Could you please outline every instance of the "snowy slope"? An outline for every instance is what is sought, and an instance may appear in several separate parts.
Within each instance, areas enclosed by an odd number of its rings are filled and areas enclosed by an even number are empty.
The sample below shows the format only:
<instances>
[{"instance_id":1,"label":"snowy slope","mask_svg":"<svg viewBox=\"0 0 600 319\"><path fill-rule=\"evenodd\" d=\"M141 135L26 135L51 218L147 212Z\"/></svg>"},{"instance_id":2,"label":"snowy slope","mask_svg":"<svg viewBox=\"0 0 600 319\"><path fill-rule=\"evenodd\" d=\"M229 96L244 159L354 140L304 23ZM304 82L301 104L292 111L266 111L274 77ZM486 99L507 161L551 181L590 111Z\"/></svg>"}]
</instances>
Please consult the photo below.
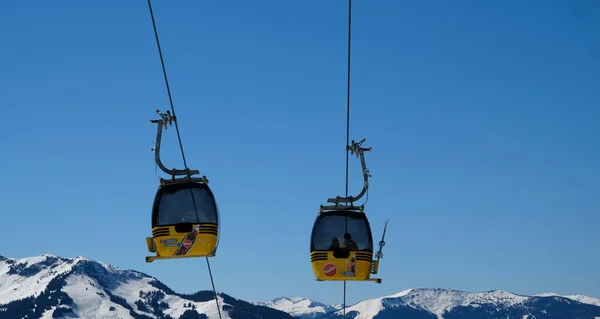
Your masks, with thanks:
<instances>
[{"instance_id":1,"label":"snowy slope","mask_svg":"<svg viewBox=\"0 0 600 319\"><path fill-rule=\"evenodd\" d=\"M17 259L8 258L0 256L0 318L51 318L62 317L140 319L157 318L202 318L215 319L219 318L218 309L211 291L202 291L191 295L177 294L155 278L137 271L121 269L107 264L90 260L83 257L63 258L47 254L40 256ZM223 319L264 318L292 318L289 314L266 307L252 305L223 294L219 294L218 303Z\"/></svg>"},{"instance_id":2,"label":"snowy slope","mask_svg":"<svg viewBox=\"0 0 600 319\"><path fill-rule=\"evenodd\" d=\"M488 292L472 293L449 289L409 289L396 294L368 300L356 304L346 308L346 314L355 310L358 314L355 319L372 318L381 311L387 308L391 308L401 306L406 306L417 309L425 310L436 315L438 319L442 319L444 312L458 306L464 306L484 304L490 304L498 306L511 306L527 300L527 297L517 295L500 290ZM343 314L339 310L337 314Z\"/></svg>"},{"instance_id":3,"label":"snowy slope","mask_svg":"<svg viewBox=\"0 0 600 319\"><path fill-rule=\"evenodd\" d=\"M44 291L49 282L58 275L71 271L75 260L70 260L57 257L53 255L45 254L45 255L28 258L18 259L9 259L4 257L0 257L0 289L0 305L9 303L11 301L38 294Z\"/></svg>"},{"instance_id":4,"label":"snowy slope","mask_svg":"<svg viewBox=\"0 0 600 319\"><path fill-rule=\"evenodd\" d=\"M359 314L354 318L372 318L387 307L387 299L398 298L402 297L410 293L411 289L403 291L396 294L367 300L358 303L350 307L346 307L345 312L347 313L355 311ZM343 311L341 309L333 314L343 315Z\"/></svg>"},{"instance_id":5,"label":"snowy slope","mask_svg":"<svg viewBox=\"0 0 600 319\"><path fill-rule=\"evenodd\" d=\"M441 319L445 317L460 318L494 318L500 316L506 318L527 316L539 318L547 313L552 313L552 318L560 318L567 314L569 318L588 318L590 313L600 317L600 307L598 299L580 295L576 295L564 297L553 294L548 294L531 296L519 295L501 290L473 293L450 289L422 289L408 289L395 294L363 301L345 308L346 318L362 319L371 318L436 318ZM302 298L279 298L262 304L285 311L298 318L339 319L344 315L341 308L325 313L301 307ZM565 300L575 300L582 304L571 303Z\"/></svg>"},{"instance_id":6,"label":"snowy slope","mask_svg":"<svg viewBox=\"0 0 600 319\"><path fill-rule=\"evenodd\" d=\"M255 304L265 306L286 312L298 318L307 319L319 317L321 315L341 309L341 305L329 305L313 301L312 300L300 297L281 297L265 302L252 302Z\"/></svg>"},{"instance_id":7,"label":"snowy slope","mask_svg":"<svg viewBox=\"0 0 600 319\"><path fill-rule=\"evenodd\" d=\"M540 294L537 294L533 296L546 297L550 297L552 296L557 297L555 296L567 298L586 304L595 305L600 307L600 298L595 298L577 294L575 295L561 295L554 293L544 293Z\"/></svg>"},{"instance_id":8,"label":"snowy slope","mask_svg":"<svg viewBox=\"0 0 600 319\"><path fill-rule=\"evenodd\" d=\"M435 314L438 318L442 318L442 315L445 311L457 306L465 306L475 304L499 304L505 306L516 304L525 301L527 297L516 295L500 290L491 292L475 293L471 293L449 289L408 289L398 293L377 298L365 300L354 305L345 308L346 314L356 312L355 319L373 318L382 311L386 309L402 306L407 306L412 308L419 309ZM262 304L287 312L296 317L303 318L307 315L312 315L317 311L305 307L301 307L302 301L295 303L288 298L280 298ZM333 311L320 311L317 313L327 313L342 316L343 312L339 306L338 309ZM306 299L298 298L295 300L308 300Z\"/></svg>"}]
</instances>

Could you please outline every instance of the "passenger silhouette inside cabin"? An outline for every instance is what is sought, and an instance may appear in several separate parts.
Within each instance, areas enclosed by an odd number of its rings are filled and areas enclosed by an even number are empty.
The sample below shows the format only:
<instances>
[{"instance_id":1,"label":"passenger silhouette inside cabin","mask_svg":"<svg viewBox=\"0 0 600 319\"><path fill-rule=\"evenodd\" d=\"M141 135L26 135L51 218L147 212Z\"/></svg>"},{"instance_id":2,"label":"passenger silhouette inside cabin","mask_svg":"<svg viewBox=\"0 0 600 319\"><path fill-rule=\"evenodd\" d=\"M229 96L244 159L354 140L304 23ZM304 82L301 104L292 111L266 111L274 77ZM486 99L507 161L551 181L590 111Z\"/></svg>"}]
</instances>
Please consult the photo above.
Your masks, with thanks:
<instances>
[{"instance_id":1,"label":"passenger silhouette inside cabin","mask_svg":"<svg viewBox=\"0 0 600 319\"><path fill-rule=\"evenodd\" d=\"M358 246L356 242L351 239L351 234L349 233L345 233L344 235L344 239L343 248L350 250L358 250Z\"/></svg>"},{"instance_id":2,"label":"passenger silhouette inside cabin","mask_svg":"<svg viewBox=\"0 0 600 319\"><path fill-rule=\"evenodd\" d=\"M333 250L341 248L340 247L340 243L337 237L333 237L332 240L332 242L329 248L329 250Z\"/></svg>"}]
</instances>

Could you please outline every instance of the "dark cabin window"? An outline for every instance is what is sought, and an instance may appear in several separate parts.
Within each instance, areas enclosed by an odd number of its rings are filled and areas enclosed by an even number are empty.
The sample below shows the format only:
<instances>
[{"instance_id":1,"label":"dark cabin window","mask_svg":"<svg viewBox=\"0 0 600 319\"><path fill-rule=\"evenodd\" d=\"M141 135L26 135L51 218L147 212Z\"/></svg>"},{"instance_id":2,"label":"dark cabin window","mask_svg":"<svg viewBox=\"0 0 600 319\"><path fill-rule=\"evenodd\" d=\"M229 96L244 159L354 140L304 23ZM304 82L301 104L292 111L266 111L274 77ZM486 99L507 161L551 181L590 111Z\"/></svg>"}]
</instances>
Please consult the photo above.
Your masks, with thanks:
<instances>
[{"instance_id":1,"label":"dark cabin window","mask_svg":"<svg viewBox=\"0 0 600 319\"><path fill-rule=\"evenodd\" d=\"M313 250L333 250L332 245L335 237L340 244L340 248L344 248L344 237L345 233L350 233L352 241L356 242L357 247L350 250L363 250L372 251L372 239L367 220L359 214L355 217L335 215L325 215L318 219L314 227L312 241L311 245Z\"/></svg>"},{"instance_id":2,"label":"dark cabin window","mask_svg":"<svg viewBox=\"0 0 600 319\"><path fill-rule=\"evenodd\" d=\"M216 207L212 197L211 197L206 189L195 187L194 188L180 189L174 192L163 192L158 208L157 221L159 226L172 225L182 223L217 223L217 216ZM194 210L194 201L196 208Z\"/></svg>"}]
</instances>

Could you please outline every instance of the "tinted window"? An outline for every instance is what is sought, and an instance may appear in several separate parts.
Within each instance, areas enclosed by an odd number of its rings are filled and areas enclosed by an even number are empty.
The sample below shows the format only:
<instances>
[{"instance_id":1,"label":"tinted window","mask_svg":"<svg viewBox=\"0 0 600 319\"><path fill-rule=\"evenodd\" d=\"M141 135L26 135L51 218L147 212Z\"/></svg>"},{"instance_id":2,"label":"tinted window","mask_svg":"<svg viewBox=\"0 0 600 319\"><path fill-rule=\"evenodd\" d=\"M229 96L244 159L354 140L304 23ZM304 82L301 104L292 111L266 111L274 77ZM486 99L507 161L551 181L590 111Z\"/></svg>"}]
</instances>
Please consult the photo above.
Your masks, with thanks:
<instances>
[{"instance_id":1,"label":"tinted window","mask_svg":"<svg viewBox=\"0 0 600 319\"><path fill-rule=\"evenodd\" d=\"M351 217L335 215L325 215L317 219L313 231L312 244L312 249L317 250L328 250L332 247L333 239L336 238L342 248L344 247L344 234L348 232L351 236L351 240L357 244L358 248L357 250L367 250L372 251L372 240L367 220L359 217Z\"/></svg>"},{"instance_id":2,"label":"tinted window","mask_svg":"<svg viewBox=\"0 0 600 319\"><path fill-rule=\"evenodd\" d=\"M190 189L181 189L171 193L163 192L158 206L157 223L159 226L170 225L181 223L217 223L217 215L215 205L212 198L206 189L202 188L192 188ZM194 209L194 201L196 209Z\"/></svg>"}]
</instances>

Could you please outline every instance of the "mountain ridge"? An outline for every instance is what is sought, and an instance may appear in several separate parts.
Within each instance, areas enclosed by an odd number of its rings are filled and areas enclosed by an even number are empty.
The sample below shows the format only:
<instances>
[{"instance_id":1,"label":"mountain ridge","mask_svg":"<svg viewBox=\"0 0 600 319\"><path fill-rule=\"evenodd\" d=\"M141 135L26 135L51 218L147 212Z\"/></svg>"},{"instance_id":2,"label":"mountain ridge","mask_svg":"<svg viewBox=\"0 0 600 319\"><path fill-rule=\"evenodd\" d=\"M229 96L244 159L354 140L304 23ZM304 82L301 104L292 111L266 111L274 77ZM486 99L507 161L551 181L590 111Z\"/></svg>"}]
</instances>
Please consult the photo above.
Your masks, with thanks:
<instances>
[{"instance_id":1,"label":"mountain ridge","mask_svg":"<svg viewBox=\"0 0 600 319\"><path fill-rule=\"evenodd\" d=\"M219 319L219 310L224 319L341 319L344 311L341 305L332 305L298 296L281 296L268 301L246 301L234 298L224 293L218 293L218 309L212 290L203 290L190 294L177 293L154 277L139 271L117 267L81 256L69 258L49 254L20 258L11 258L0 255L0 318L17 318L38 319L55 318L190 319ZM346 318L353 319L378 318L436 319L549 318L588 318L600 317L600 298L577 294L562 296L551 292L528 295L499 290L472 292L447 288L409 288L394 294L363 300L345 308Z\"/></svg>"},{"instance_id":2,"label":"mountain ridge","mask_svg":"<svg viewBox=\"0 0 600 319\"><path fill-rule=\"evenodd\" d=\"M591 313L595 316L600 316L600 299L583 295L570 295L562 296L555 293L529 294L519 294L500 289L477 292L470 292L462 290L446 288L409 288L394 294L364 300L345 307L346 318L362 319L367 318L393 318L402 316L406 318L424 318L437 319L460 318L470 318L468 313L478 308L491 308L483 312L493 312L493 309L505 309L510 312L523 313L517 317L536 318L535 311L543 314L548 311L544 309L536 309L538 303L542 303L542 307L563 307L558 313L558 318L564 313L577 313L577 304L581 304L579 312ZM283 296L264 302L257 301L253 303L264 305L287 312L300 319L336 319L344 317L341 305L337 310L329 311L323 311L317 307L311 305L327 305L314 300L298 297L287 297ZM472 318L487 318L478 314ZM588 317L584 314L582 318L595 318ZM569 309L569 305L573 305L573 309ZM395 308L397 313L391 314ZM580 318L575 314L572 318ZM306 307L303 311L302 306Z\"/></svg>"},{"instance_id":3,"label":"mountain ridge","mask_svg":"<svg viewBox=\"0 0 600 319\"><path fill-rule=\"evenodd\" d=\"M291 297L283 296L265 302L257 301L252 301L253 304L265 306L291 314L291 315L301 319L308 319L317 318L322 315L342 309L342 305L330 305L313 300L297 296Z\"/></svg>"},{"instance_id":4,"label":"mountain ridge","mask_svg":"<svg viewBox=\"0 0 600 319\"><path fill-rule=\"evenodd\" d=\"M222 314L223 319L250 319L265 318L290 319L295 318L287 313L234 298L224 293L218 293L218 309L213 291L202 290L192 294L177 293L153 276L134 270L117 267L80 256L69 258L48 254L38 256L19 258L10 258L0 255L0 318L20 318L37 319L73 317L77 318L164 319L217 319Z\"/></svg>"}]
</instances>

